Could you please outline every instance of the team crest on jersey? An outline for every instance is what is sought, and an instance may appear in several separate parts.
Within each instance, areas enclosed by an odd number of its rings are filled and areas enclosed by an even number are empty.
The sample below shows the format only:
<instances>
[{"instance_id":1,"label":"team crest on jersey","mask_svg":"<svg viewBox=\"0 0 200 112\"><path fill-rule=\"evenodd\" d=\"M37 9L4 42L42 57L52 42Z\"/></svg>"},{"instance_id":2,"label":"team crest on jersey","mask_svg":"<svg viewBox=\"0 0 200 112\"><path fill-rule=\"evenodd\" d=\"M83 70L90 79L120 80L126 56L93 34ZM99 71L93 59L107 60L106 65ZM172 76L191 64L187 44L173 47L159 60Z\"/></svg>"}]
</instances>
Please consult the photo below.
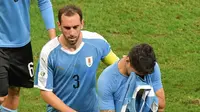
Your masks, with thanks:
<instances>
[{"instance_id":1,"label":"team crest on jersey","mask_svg":"<svg viewBox=\"0 0 200 112\"><path fill-rule=\"evenodd\" d=\"M93 57L92 56L84 58L86 59L86 65L89 67L91 67L93 63Z\"/></svg>"}]
</instances>

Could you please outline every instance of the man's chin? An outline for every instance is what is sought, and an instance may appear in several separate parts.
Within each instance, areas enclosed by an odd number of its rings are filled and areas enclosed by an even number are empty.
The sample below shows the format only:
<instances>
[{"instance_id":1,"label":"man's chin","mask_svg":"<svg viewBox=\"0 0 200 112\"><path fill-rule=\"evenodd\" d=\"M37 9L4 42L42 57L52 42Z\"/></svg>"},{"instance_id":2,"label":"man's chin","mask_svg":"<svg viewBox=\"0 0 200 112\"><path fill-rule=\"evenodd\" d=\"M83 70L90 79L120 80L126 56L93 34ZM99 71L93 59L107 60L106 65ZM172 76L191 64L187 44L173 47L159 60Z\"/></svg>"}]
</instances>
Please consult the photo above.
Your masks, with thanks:
<instances>
[{"instance_id":1,"label":"man's chin","mask_svg":"<svg viewBox=\"0 0 200 112\"><path fill-rule=\"evenodd\" d=\"M77 41L70 41L69 44L72 45L76 45Z\"/></svg>"}]
</instances>

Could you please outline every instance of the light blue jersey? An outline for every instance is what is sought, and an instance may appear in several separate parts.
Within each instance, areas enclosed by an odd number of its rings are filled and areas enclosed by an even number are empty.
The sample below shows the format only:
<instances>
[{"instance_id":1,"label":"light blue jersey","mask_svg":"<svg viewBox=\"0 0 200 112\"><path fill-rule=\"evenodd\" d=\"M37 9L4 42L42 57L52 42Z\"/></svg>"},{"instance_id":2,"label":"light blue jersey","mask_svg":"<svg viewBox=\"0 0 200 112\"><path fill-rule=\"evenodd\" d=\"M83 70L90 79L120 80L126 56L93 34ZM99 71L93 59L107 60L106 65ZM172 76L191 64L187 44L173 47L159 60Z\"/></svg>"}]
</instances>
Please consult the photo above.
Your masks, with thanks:
<instances>
[{"instance_id":1,"label":"light blue jersey","mask_svg":"<svg viewBox=\"0 0 200 112\"><path fill-rule=\"evenodd\" d=\"M151 77L148 76L150 75L145 76L144 79L143 79L137 75L133 72L132 72L129 77L128 79L121 95L120 102L121 100L121 105L118 106L116 112L157 112L158 108L158 100L157 96L156 96L152 86Z\"/></svg>"},{"instance_id":2,"label":"light blue jersey","mask_svg":"<svg viewBox=\"0 0 200 112\"><path fill-rule=\"evenodd\" d=\"M30 42L30 15L29 17L30 4L31 0L0 0L0 47L11 47L9 48L21 47L25 45ZM50 1L51 0L38 0L38 5L42 14L43 20L44 18L45 24L47 29L54 28L55 28L54 22L54 18L52 9L52 5Z\"/></svg>"},{"instance_id":3,"label":"light blue jersey","mask_svg":"<svg viewBox=\"0 0 200 112\"><path fill-rule=\"evenodd\" d=\"M126 88L126 83L128 79L128 77L123 75L119 72L118 66L118 62L116 62L116 63L108 67L103 71L98 80L98 90L99 100L100 110L116 110L116 112L120 112L122 105L124 99L121 98L124 93L123 94L125 86ZM151 84L155 92L160 89L162 88L161 77L160 69L157 63L156 64L154 68L154 72L152 74L146 75L149 77L147 78L146 76L144 79L145 82L147 82L148 78L150 78L152 83L153 84Z\"/></svg>"},{"instance_id":4,"label":"light blue jersey","mask_svg":"<svg viewBox=\"0 0 200 112\"><path fill-rule=\"evenodd\" d=\"M95 87L96 83L96 73L98 66L100 62L110 51L110 46L105 40L105 39L96 33L89 32L85 31L82 31L83 37L83 41L78 49L74 52L70 52L64 49L60 44L57 37L50 41L44 46L41 52L40 57L39 64L36 73L35 87L37 87L42 90L51 91L55 94L66 104L70 107L80 112L98 112L98 104L96 91ZM48 104L48 110L52 112L57 111Z\"/></svg>"}]
</instances>

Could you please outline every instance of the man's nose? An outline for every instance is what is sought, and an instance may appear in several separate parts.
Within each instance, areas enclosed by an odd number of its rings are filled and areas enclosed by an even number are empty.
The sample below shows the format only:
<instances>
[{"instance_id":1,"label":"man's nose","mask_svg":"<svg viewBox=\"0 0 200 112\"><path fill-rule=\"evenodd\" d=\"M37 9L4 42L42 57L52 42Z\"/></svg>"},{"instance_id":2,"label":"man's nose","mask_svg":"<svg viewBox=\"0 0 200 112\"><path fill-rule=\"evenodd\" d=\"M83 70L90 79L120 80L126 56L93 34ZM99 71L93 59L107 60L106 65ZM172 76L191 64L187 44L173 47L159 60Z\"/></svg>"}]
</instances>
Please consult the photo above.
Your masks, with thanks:
<instances>
[{"instance_id":1,"label":"man's nose","mask_svg":"<svg viewBox=\"0 0 200 112\"><path fill-rule=\"evenodd\" d=\"M70 27L69 33L70 35L74 35L75 31L75 29L71 28Z\"/></svg>"}]
</instances>

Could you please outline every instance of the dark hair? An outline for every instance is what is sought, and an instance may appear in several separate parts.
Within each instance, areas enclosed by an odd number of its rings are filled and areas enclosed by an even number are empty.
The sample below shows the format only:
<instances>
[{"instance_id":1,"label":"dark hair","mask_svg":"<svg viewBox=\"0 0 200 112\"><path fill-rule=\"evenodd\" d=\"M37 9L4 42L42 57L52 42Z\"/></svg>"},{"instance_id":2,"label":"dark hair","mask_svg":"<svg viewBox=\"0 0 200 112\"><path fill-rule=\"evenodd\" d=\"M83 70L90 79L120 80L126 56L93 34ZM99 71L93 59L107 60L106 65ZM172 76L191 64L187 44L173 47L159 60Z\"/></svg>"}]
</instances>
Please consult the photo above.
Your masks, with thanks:
<instances>
[{"instance_id":1,"label":"dark hair","mask_svg":"<svg viewBox=\"0 0 200 112\"><path fill-rule=\"evenodd\" d=\"M74 5L68 5L63 7L59 10L58 15L58 19L61 24L61 17L64 13L65 16L72 16L76 14L78 14L80 17L80 21L82 21L82 12L80 8Z\"/></svg>"},{"instance_id":2,"label":"dark hair","mask_svg":"<svg viewBox=\"0 0 200 112\"><path fill-rule=\"evenodd\" d=\"M128 55L129 59L130 59L130 63L131 65L135 70L143 75L151 74L153 72L156 60L155 54L152 47L149 45L145 43L141 44L140 44L133 47L130 51Z\"/></svg>"}]
</instances>

